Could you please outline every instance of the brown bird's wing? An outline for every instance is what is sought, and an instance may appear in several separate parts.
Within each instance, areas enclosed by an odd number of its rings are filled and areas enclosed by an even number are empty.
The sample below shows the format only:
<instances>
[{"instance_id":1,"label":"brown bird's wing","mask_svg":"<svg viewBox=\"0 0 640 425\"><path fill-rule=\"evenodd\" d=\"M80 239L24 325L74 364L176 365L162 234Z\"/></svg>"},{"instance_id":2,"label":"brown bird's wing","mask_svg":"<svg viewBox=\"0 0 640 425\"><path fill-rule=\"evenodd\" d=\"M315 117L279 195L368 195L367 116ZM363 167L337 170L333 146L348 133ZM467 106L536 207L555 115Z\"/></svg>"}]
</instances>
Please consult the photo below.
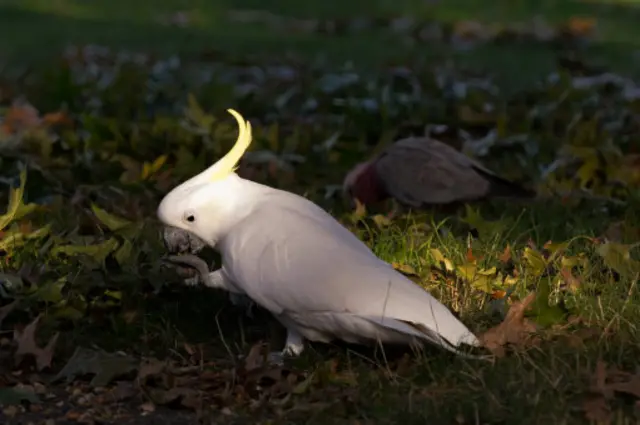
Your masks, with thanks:
<instances>
[{"instance_id":1,"label":"brown bird's wing","mask_svg":"<svg viewBox=\"0 0 640 425\"><path fill-rule=\"evenodd\" d=\"M409 138L398 141L387 148L376 160L376 170L388 193L399 201L409 206L418 207L425 205L448 204L454 202L462 202L476 200L490 195L494 186L498 185L519 187L515 184L500 178L477 161L470 158L450 146L436 140L427 138Z\"/></svg>"},{"instance_id":2,"label":"brown bird's wing","mask_svg":"<svg viewBox=\"0 0 640 425\"><path fill-rule=\"evenodd\" d=\"M489 197L524 198L532 198L536 196L536 191L524 187L519 184L506 179L498 175L478 161L463 154L461 152L455 151L459 156L464 157L476 172L482 177L487 180L490 185L489 189L485 196ZM434 141L443 146L445 146L449 149L453 149L453 148L440 142Z\"/></svg>"}]
</instances>

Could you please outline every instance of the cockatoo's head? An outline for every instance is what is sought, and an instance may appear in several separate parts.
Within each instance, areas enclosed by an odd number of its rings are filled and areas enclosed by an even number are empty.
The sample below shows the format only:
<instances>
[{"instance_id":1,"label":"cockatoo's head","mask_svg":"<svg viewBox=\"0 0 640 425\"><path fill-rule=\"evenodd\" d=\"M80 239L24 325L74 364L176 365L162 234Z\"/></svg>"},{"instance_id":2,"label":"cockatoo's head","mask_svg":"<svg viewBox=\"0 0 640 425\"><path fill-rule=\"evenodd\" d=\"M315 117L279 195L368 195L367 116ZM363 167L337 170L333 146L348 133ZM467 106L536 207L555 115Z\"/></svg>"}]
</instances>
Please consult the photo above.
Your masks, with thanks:
<instances>
[{"instance_id":1,"label":"cockatoo's head","mask_svg":"<svg viewBox=\"0 0 640 425\"><path fill-rule=\"evenodd\" d=\"M236 165L250 144L252 137L250 123L234 110L227 110L232 114L239 124L239 136L233 148L222 158L206 170L176 187L163 198L157 210L158 219L169 228L164 233L165 244L170 252L178 252L186 250L193 252L203 248L204 244L213 245L230 228L237 217L237 213L242 206L242 180L235 172Z\"/></svg>"},{"instance_id":2,"label":"cockatoo's head","mask_svg":"<svg viewBox=\"0 0 640 425\"><path fill-rule=\"evenodd\" d=\"M386 192L380 182L380 179L375 168L375 159L370 161L359 163L347 174L343 182L343 196L350 202L352 207L355 205L355 199L365 205L374 204L387 198Z\"/></svg>"}]
</instances>

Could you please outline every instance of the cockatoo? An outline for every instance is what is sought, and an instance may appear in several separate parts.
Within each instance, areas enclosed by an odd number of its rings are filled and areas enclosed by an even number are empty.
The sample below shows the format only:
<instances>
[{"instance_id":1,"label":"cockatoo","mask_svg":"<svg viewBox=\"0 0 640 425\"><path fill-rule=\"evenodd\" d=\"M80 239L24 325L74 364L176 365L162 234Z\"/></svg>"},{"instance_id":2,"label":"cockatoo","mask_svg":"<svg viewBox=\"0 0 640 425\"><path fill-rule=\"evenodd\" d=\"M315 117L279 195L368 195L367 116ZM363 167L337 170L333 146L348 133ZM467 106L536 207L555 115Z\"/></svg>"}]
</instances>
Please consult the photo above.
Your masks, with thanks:
<instances>
[{"instance_id":1,"label":"cockatoo","mask_svg":"<svg viewBox=\"0 0 640 425\"><path fill-rule=\"evenodd\" d=\"M231 150L212 166L171 190L161 201L156 214L164 226L183 230L196 236L221 254L223 267L213 273L216 286L237 294L244 294L272 314L287 330L286 342L279 356L298 356L304 349L305 340L327 343L336 339L351 343L381 343L415 344L428 341L460 355L467 355L459 349L462 344L481 346L478 338L444 305L422 288L377 257L367 245L316 204L298 195L240 178L235 172L236 165L251 143L252 137L251 125L236 111L228 109L239 124L239 136ZM169 250L174 252L181 245L166 241Z\"/></svg>"},{"instance_id":2,"label":"cockatoo","mask_svg":"<svg viewBox=\"0 0 640 425\"><path fill-rule=\"evenodd\" d=\"M500 177L477 161L465 155L449 145L429 137L410 137L393 143L378 155L368 161L358 164L348 173L343 182L343 192L349 198L356 199L365 205L371 205L389 198L393 198L403 205L416 208L473 201L491 197L530 198L536 193Z\"/></svg>"}]
</instances>

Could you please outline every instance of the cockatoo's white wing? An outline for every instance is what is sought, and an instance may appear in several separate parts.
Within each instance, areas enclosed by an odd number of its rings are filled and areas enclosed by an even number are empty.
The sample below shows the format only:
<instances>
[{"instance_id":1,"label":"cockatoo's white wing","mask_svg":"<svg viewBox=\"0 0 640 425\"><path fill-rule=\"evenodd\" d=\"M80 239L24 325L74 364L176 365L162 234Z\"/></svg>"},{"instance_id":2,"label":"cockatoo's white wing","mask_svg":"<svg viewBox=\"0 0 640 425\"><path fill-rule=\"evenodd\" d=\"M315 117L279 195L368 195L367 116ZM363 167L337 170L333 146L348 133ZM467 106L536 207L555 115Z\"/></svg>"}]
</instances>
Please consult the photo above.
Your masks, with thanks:
<instances>
[{"instance_id":1,"label":"cockatoo's white wing","mask_svg":"<svg viewBox=\"0 0 640 425\"><path fill-rule=\"evenodd\" d=\"M329 339L335 337L350 341L372 338L373 329L394 330L388 335L412 336L429 340L450 349L462 342L478 346L478 340L450 311L427 292L374 255L366 245L319 207L303 198L293 194L268 188L253 211L235 226L217 246L223 256L223 267L232 280L251 298L263 307ZM358 331L367 335L357 335Z\"/></svg>"}]
</instances>

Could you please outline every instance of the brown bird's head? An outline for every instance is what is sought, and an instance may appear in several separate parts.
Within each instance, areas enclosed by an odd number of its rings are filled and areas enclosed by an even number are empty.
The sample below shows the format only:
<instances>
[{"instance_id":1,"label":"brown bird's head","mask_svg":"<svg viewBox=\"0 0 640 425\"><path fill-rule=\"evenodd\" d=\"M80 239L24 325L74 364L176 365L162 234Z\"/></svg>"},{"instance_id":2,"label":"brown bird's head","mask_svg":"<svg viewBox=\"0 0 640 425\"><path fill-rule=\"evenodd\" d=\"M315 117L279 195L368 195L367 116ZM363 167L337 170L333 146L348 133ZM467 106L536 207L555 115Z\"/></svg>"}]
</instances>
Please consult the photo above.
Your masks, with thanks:
<instances>
[{"instance_id":1,"label":"brown bird's head","mask_svg":"<svg viewBox=\"0 0 640 425\"><path fill-rule=\"evenodd\" d=\"M355 198L365 205L371 205L384 200L388 197L386 192L375 169L375 165L374 161L367 161L356 165L346 176L343 182L343 195L353 206Z\"/></svg>"}]
</instances>

